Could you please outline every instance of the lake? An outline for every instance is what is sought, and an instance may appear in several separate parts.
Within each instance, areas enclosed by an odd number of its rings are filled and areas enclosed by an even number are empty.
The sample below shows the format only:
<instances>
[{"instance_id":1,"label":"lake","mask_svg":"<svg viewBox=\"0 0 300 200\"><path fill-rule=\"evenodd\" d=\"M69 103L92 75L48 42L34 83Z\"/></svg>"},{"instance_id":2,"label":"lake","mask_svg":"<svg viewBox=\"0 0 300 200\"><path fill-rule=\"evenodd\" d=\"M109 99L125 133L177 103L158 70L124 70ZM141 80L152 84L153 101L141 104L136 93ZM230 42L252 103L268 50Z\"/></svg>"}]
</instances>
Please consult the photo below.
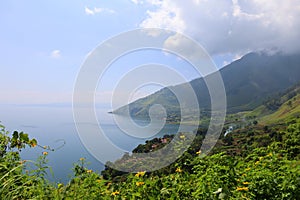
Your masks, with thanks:
<instances>
[{"instance_id":1,"label":"lake","mask_svg":"<svg viewBox=\"0 0 300 200\"><path fill-rule=\"evenodd\" d=\"M31 138L37 139L39 145L44 146L49 146L56 150L48 154L49 164L54 172L53 175L48 175L48 177L51 181L67 183L70 179L73 173L72 170L74 162L75 164L83 156L89 164L88 168L100 173L104 169L104 165L96 159L90 154L82 143L77 132L73 118L72 109L70 105L0 105L0 117L1 123L5 126L7 130L11 132L15 130L28 133ZM155 137L160 137L166 134L175 134L178 130L178 125L170 124L165 125L161 131L152 137L146 138L137 138L123 133L114 122L112 115L106 112L110 109L104 108L97 108L97 114L99 122L107 137L117 146L127 151L131 152L137 145ZM22 159L35 161L45 150L39 147L27 148L21 152ZM139 121L138 124L143 125L147 124L147 122ZM90 126L97 126L97 124L90 124Z\"/></svg>"}]
</instances>

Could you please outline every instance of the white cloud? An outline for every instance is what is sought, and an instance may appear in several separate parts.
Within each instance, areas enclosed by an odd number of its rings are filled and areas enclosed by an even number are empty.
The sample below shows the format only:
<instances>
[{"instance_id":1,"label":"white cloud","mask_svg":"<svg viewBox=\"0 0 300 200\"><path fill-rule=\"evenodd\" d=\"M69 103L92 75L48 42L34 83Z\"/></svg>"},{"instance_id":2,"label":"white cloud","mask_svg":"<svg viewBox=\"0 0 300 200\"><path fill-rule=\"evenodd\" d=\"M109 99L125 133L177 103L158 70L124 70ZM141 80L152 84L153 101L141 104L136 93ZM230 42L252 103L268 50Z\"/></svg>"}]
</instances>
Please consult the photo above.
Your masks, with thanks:
<instances>
[{"instance_id":1,"label":"white cloud","mask_svg":"<svg viewBox=\"0 0 300 200\"><path fill-rule=\"evenodd\" d=\"M245 12L244 13L241 9L241 5L240 7L238 0L232 0L233 6L233 11L232 13L233 17L241 18L245 18L247 20L254 20L262 18L264 14L263 13L257 14L252 14Z\"/></svg>"},{"instance_id":2,"label":"white cloud","mask_svg":"<svg viewBox=\"0 0 300 200\"><path fill-rule=\"evenodd\" d=\"M93 10L92 10L87 7L85 7L85 13L88 15L94 15L95 14Z\"/></svg>"},{"instance_id":3,"label":"white cloud","mask_svg":"<svg viewBox=\"0 0 300 200\"><path fill-rule=\"evenodd\" d=\"M300 51L299 39L300 37L300 1L288 0L235 0L229 1L209 0L195 0L191 1L173 0L147 0L150 10L147 11L147 17L140 25L140 27L151 28L165 28L181 32L186 34L193 38L205 47L209 53L213 55L226 53L237 54L243 54L250 51L275 48L288 53Z\"/></svg>"},{"instance_id":4,"label":"white cloud","mask_svg":"<svg viewBox=\"0 0 300 200\"><path fill-rule=\"evenodd\" d=\"M225 60L224 62L223 60L223 66L225 66L231 63Z\"/></svg>"},{"instance_id":5,"label":"white cloud","mask_svg":"<svg viewBox=\"0 0 300 200\"><path fill-rule=\"evenodd\" d=\"M158 6L158 9L154 11L147 11L148 18L143 21L140 26L144 28L168 28L176 31L181 32L186 29L185 24L181 16L180 9L176 6L177 5L172 3L172 1L168 1L148 0L148 4L149 3L153 5Z\"/></svg>"},{"instance_id":6,"label":"white cloud","mask_svg":"<svg viewBox=\"0 0 300 200\"><path fill-rule=\"evenodd\" d=\"M86 16L87 15L94 15L98 13L106 12L107 13L114 14L115 12L114 10L107 8L93 7L95 8L91 9L86 6L85 9Z\"/></svg>"},{"instance_id":7,"label":"white cloud","mask_svg":"<svg viewBox=\"0 0 300 200\"><path fill-rule=\"evenodd\" d=\"M57 59L61 57L61 53L60 50L53 50L51 53L51 58Z\"/></svg>"},{"instance_id":8,"label":"white cloud","mask_svg":"<svg viewBox=\"0 0 300 200\"><path fill-rule=\"evenodd\" d=\"M241 59L243 55L241 54L236 54L233 59L232 62L237 60Z\"/></svg>"},{"instance_id":9,"label":"white cloud","mask_svg":"<svg viewBox=\"0 0 300 200\"><path fill-rule=\"evenodd\" d=\"M180 34L176 34L167 38L164 43L164 48L165 48L178 53L182 56L184 56L188 59L198 59L199 53L195 47L195 46L192 41L191 41L184 37Z\"/></svg>"},{"instance_id":10,"label":"white cloud","mask_svg":"<svg viewBox=\"0 0 300 200\"><path fill-rule=\"evenodd\" d=\"M131 0L131 2L137 5L139 4L143 4L144 2L141 0Z\"/></svg>"}]
</instances>

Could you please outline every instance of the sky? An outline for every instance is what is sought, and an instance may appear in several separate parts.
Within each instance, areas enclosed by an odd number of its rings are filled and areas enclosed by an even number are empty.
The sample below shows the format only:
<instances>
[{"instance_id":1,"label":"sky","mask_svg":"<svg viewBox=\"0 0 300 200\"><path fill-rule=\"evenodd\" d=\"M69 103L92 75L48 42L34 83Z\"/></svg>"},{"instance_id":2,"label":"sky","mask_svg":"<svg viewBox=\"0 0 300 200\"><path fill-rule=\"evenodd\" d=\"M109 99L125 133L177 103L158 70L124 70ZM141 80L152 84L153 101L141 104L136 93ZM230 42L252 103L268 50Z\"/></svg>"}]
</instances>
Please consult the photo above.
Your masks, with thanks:
<instances>
[{"instance_id":1,"label":"sky","mask_svg":"<svg viewBox=\"0 0 300 200\"><path fill-rule=\"evenodd\" d=\"M104 41L121 33L138 28L166 28L186 35L198 42L208 53L219 69L249 52L256 51L280 52L290 54L299 52L300 24L300 1L294 0L200 0L84 0L61 1L57 0L28 0L24 1L12 0L5 0L0 2L0 68L1 72L0 87L1 92L0 99L0 104L34 104L67 103L72 102L72 95L76 78L81 66L91 51ZM186 80L191 80L199 76L187 62L175 56L159 51L149 51L135 52L120 59L114 63L95 93L98 103L109 103L113 92L113 85L118 81L118 77L135 66L150 63L158 63L172 66L186 77ZM132 95L134 100L158 89L162 86L147 86ZM182 50L189 51L188 47Z\"/></svg>"}]
</instances>

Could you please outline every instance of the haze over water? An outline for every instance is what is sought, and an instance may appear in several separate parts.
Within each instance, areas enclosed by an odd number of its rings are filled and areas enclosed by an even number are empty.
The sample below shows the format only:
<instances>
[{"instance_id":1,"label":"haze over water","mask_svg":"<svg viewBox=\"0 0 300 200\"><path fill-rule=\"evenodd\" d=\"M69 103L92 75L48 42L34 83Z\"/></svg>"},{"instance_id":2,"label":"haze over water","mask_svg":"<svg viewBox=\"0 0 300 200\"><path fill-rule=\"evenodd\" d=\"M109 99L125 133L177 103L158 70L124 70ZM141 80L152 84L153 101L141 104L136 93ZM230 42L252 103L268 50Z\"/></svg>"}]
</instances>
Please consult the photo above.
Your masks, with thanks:
<instances>
[{"instance_id":1,"label":"haze over water","mask_svg":"<svg viewBox=\"0 0 300 200\"><path fill-rule=\"evenodd\" d=\"M49 151L48 157L49 161L49 166L51 166L53 171L53 175L49 174L48 178L53 181L68 182L73 172L72 173L73 164L77 162L83 156L89 164L87 167L100 173L104 169L104 165L92 156L86 149L82 143L77 132L73 118L72 108L68 105L0 105L1 112L0 116L1 122L5 126L8 131L13 132L14 130L21 131L29 134L29 137L37 139L39 145L44 146L49 146L56 151ZM166 134L175 134L178 129L178 125L170 124L165 125L163 129L157 134L150 138L135 138L123 133L114 122L112 115L107 113L108 108L97 108L97 114L99 122L105 134L115 145L124 150L130 152L138 145L154 137L161 137ZM21 152L22 159L36 161L45 149L40 147L30 148L28 147ZM145 124L146 126L147 122L139 121L139 125ZM85 124L85 126L97 126L97 124Z\"/></svg>"}]
</instances>

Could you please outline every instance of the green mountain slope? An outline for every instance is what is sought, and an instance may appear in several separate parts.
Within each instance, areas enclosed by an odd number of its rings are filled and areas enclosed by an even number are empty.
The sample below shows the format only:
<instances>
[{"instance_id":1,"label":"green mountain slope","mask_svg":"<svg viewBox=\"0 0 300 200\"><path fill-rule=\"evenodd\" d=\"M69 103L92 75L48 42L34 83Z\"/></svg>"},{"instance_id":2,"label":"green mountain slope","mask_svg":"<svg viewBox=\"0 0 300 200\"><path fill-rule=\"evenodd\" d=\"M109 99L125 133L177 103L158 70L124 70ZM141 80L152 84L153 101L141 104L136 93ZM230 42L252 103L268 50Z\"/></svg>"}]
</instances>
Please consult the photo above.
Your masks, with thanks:
<instances>
[{"instance_id":1,"label":"green mountain slope","mask_svg":"<svg viewBox=\"0 0 300 200\"><path fill-rule=\"evenodd\" d=\"M281 121L286 121L295 117L297 118L300 117L300 95L297 95L294 99L290 100L285 103L275 112L262 118L261 121L264 123L278 123Z\"/></svg>"},{"instance_id":2,"label":"green mountain slope","mask_svg":"<svg viewBox=\"0 0 300 200\"><path fill-rule=\"evenodd\" d=\"M275 97L265 102L251 113L254 113L260 117L259 122L265 124L276 124L287 121L292 120L290 119L300 118L300 85L298 84L290 89L286 92L280 97Z\"/></svg>"},{"instance_id":3,"label":"green mountain slope","mask_svg":"<svg viewBox=\"0 0 300 200\"><path fill-rule=\"evenodd\" d=\"M226 91L228 112L230 113L254 109L262 103L267 97L283 91L300 81L300 55L284 55L280 54L270 55L263 53L249 53L238 60L228 65L220 70L224 83ZM131 103L112 112L118 114L124 114L127 105L129 108L130 114L134 117L147 117L149 108L155 104L160 104L165 107L169 118L171 119L180 117L180 113L179 104L172 90L181 93L185 93L188 84L190 84L196 93L201 110L210 110L210 97L205 82L203 78L198 78L190 82L162 89L155 93ZM194 106L190 103L187 97L181 105L185 110L192 110Z\"/></svg>"},{"instance_id":4,"label":"green mountain slope","mask_svg":"<svg viewBox=\"0 0 300 200\"><path fill-rule=\"evenodd\" d=\"M280 124L286 121L290 121L291 119L300 118L300 81L299 83L287 89L286 91L278 93L269 97L259 106L253 110L248 112L240 113L243 119L255 119L259 121L259 123L267 125L272 124ZM239 113L231 115L235 116Z\"/></svg>"}]
</instances>

